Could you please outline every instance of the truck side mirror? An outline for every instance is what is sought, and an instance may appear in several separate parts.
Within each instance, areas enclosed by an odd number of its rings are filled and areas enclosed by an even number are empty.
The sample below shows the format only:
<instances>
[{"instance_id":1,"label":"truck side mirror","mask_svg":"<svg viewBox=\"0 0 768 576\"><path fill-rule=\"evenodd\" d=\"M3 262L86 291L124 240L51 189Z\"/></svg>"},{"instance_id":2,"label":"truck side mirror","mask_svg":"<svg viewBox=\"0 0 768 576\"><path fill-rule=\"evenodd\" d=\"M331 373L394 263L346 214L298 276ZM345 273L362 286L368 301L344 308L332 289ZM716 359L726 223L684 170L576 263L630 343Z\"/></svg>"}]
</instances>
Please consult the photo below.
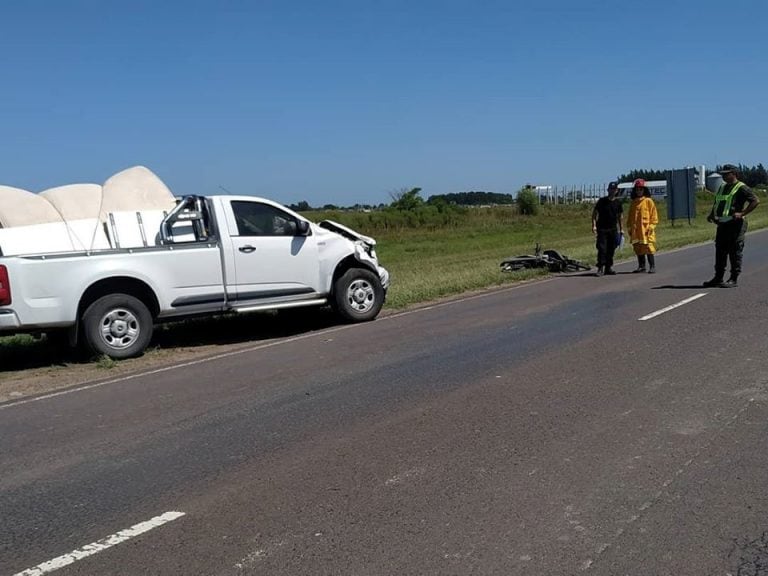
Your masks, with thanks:
<instances>
[{"instance_id":1,"label":"truck side mirror","mask_svg":"<svg viewBox=\"0 0 768 576\"><path fill-rule=\"evenodd\" d=\"M303 236L307 236L310 230L310 226L308 221L303 220L298 220L297 225L297 234Z\"/></svg>"}]
</instances>

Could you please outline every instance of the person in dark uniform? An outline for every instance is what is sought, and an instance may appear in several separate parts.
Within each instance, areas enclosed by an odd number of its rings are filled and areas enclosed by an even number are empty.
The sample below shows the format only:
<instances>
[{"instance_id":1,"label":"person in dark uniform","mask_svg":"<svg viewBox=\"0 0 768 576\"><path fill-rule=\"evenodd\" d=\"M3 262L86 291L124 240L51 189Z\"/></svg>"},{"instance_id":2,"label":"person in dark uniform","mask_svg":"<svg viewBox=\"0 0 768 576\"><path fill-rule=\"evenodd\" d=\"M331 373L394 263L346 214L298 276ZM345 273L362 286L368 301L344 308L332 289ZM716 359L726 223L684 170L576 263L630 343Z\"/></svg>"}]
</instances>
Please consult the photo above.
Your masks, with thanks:
<instances>
[{"instance_id":1,"label":"person in dark uniform","mask_svg":"<svg viewBox=\"0 0 768 576\"><path fill-rule=\"evenodd\" d=\"M597 276L617 274L613 268L613 260L618 241L623 233L622 222L622 214L623 210L621 202L616 196L618 191L618 182L611 182L608 186L607 195L598 200L592 212L592 230L596 237L597 259Z\"/></svg>"},{"instance_id":2,"label":"person in dark uniform","mask_svg":"<svg viewBox=\"0 0 768 576\"><path fill-rule=\"evenodd\" d=\"M752 190L739 180L736 166L727 163L718 171L725 181L716 193L713 207L706 220L717 224L717 229L715 241L715 276L710 280L703 283L704 287L720 287L729 288L738 286L738 278L742 269L742 257L747 226L745 216L754 210L759 204L759 200ZM730 259L730 276L727 281L723 282L726 266Z\"/></svg>"}]
</instances>

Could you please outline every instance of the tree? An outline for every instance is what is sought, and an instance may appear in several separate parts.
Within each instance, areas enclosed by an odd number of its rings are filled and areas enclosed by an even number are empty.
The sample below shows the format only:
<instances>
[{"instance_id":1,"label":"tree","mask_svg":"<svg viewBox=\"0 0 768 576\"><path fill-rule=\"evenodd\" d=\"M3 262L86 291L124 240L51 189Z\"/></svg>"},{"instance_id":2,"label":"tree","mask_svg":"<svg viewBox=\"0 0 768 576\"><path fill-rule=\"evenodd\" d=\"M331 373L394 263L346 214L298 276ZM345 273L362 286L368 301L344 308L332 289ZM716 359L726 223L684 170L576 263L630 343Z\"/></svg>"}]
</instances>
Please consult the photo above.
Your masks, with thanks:
<instances>
[{"instance_id":1,"label":"tree","mask_svg":"<svg viewBox=\"0 0 768 576\"><path fill-rule=\"evenodd\" d=\"M666 170L633 169L626 174L621 175L616 179L620 182L632 182L638 178L646 180L666 180Z\"/></svg>"},{"instance_id":2,"label":"tree","mask_svg":"<svg viewBox=\"0 0 768 576\"><path fill-rule=\"evenodd\" d=\"M468 192L452 193L430 196L426 203L430 204L434 204L439 201L443 201L449 204L453 204L465 206L480 205L514 204L514 198L511 194L477 191L472 191Z\"/></svg>"},{"instance_id":3,"label":"tree","mask_svg":"<svg viewBox=\"0 0 768 576\"><path fill-rule=\"evenodd\" d=\"M517 198L518 212L522 215L536 215L539 210L538 196L536 192L536 189L530 186L526 186L518 192Z\"/></svg>"},{"instance_id":4,"label":"tree","mask_svg":"<svg viewBox=\"0 0 768 576\"><path fill-rule=\"evenodd\" d=\"M312 210L312 208L307 201L301 201L296 204L289 205L289 208L295 211L300 212L304 212Z\"/></svg>"},{"instance_id":5,"label":"tree","mask_svg":"<svg viewBox=\"0 0 768 576\"><path fill-rule=\"evenodd\" d=\"M760 186L768 186L768 171L761 162L754 166L748 166L739 163L737 166L740 176L740 180L751 187ZM619 176L617 180L621 182L631 182L638 178L649 180L666 180L666 170L635 169ZM707 175L717 172L722 166L718 164L714 170L708 170Z\"/></svg>"},{"instance_id":6,"label":"tree","mask_svg":"<svg viewBox=\"0 0 768 576\"><path fill-rule=\"evenodd\" d=\"M403 188L390 194L393 200L390 206L398 210L407 211L412 211L424 204L424 200L420 197L421 188L417 187L411 189Z\"/></svg>"},{"instance_id":7,"label":"tree","mask_svg":"<svg viewBox=\"0 0 768 576\"><path fill-rule=\"evenodd\" d=\"M752 167L740 164L737 165L739 175L739 179L749 186L752 187L768 184L768 173L762 163L760 163L756 166L752 166ZM718 172L721 167L719 164L714 172Z\"/></svg>"}]
</instances>

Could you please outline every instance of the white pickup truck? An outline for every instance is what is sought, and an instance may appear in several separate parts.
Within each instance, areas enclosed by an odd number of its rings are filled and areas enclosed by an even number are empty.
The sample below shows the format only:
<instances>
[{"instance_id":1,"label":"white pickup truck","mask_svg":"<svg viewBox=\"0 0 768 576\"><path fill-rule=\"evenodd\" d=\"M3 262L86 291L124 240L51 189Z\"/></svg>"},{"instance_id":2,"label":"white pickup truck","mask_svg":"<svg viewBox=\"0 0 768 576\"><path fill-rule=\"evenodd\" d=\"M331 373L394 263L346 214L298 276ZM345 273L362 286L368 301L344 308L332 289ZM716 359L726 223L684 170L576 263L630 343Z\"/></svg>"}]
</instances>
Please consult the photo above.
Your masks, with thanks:
<instances>
[{"instance_id":1,"label":"white pickup truck","mask_svg":"<svg viewBox=\"0 0 768 576\"><path fill-rule=\"evenodd\" d=\"M374 240L328 220L315 224L275 202L250 196L184 196L170 212L162 213L152 224L137 211L133 216L138 241L120 240L114 220L111 234L100 244L90 243L89 249L8 254L2 256L3 240L0 235L0 334L69 330L69 343L83 342L91 352L119 359L140 355L150 343L155 322L187 316L330 305L347 321L358 322L374 319L382 307L389 284L389 273L378 264ZM108 223L103 223L97 233L103 235Z\"/></svg>"}]
</instances>

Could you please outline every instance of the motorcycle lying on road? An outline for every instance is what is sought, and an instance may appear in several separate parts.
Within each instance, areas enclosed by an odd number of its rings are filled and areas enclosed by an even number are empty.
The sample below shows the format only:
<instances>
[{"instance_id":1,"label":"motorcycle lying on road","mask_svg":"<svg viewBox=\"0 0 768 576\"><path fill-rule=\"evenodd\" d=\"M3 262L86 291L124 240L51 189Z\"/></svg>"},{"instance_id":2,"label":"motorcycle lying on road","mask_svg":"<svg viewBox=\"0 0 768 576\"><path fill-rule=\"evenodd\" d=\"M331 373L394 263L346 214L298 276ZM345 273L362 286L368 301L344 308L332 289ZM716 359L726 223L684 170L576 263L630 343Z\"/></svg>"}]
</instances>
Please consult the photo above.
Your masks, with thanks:
<instances>
[{"instance_id":1,"label":"motorcycle lying on road","mask_svg":"<svg viewBox=\"0 0 768 576\"><path fill-rule=\"evenodd\" d=\"M545 268L552 272L561 273L565 272L588 271L591 267L577 260L571 259L555 250L542 250L538 242L535 247L535 251L534 255L524 255L508 258L501 262L500 267L502 272L512 272L524 269L530 269Z\"/></svg>"}]
</instances>

